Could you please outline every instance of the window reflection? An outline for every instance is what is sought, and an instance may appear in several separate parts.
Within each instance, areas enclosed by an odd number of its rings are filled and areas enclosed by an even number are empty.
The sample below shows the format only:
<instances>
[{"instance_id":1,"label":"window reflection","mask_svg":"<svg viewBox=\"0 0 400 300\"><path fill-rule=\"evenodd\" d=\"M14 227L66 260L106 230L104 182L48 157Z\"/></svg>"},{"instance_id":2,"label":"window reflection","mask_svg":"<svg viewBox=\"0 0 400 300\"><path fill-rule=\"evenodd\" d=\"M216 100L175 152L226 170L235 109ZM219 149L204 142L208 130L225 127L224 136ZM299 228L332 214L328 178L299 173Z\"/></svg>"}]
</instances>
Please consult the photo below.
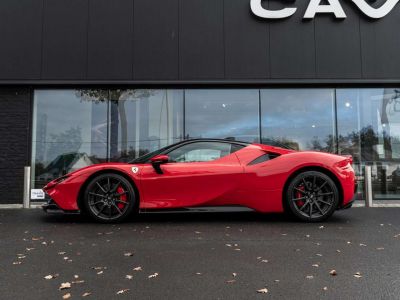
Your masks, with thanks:
<instances>
[{"instance_id":1,"label":"window reflection","mask_svg":"<svg viewBox=\"0 0 400 300\"><path fill-rule=\"evenodd\" d=\"M259 142L259 90L211 90L185 90L185 122L186 138L233 138L240 141Z\"/></svg>"},{"instance_id":2,"label":"window reflection","mask_svg":"<svg viewBox=\"0 0 400 300\"><path fill-rule=\"evenodd\" d=\"M113 161L129 161L140 156L168 145L177 142L183 138L183 90L168 90L144 89L142 90L115 90L111 91L110 115L110 159Z\"/></svg>"},{"instance_id":3,"label":"window reflection","mask_svg":"<svg viewBox=\"0 0 400 300\"><path fill-rule=\"evenodd\" d=\"M269 89L267 90L261 90L262 141L265 143L272 143L276 142L298 150L312 150L330 152L335 152L334 109L334 90L330 89Z\"/></svg>"},{"instance_id":4,"label":"window reflection","mask_svg":"<svg viewBox=\"0 0 400 300\"><path fill-rule=\"evenodd\" d=\"M359 176L363 181L363 170L365 165L372 165L372 174L374 199L378 200L391 199L395 198L400 199L400 195L398 195L400 188L400 114L400 94L399 90L391 88L384 88L380 89L341 89L337 91L338 133L339 131L339 153L353 155L355 162L355 167Z\"/></svg>"},{"instance_id":5,"label":"window reflection","mask_svg":"<svg viewBox=\"0 0 400 300\"><path fill-rule=\"evenodd\" d=\"M51 180L69 172L91 164L106 161L107 127L107 105L105 101L106 92L99 90L93 90L89 93L79 90L35 90L33 129L33 147L32 147L34 186L39 188Z\"/></svg>"}]
</instances>

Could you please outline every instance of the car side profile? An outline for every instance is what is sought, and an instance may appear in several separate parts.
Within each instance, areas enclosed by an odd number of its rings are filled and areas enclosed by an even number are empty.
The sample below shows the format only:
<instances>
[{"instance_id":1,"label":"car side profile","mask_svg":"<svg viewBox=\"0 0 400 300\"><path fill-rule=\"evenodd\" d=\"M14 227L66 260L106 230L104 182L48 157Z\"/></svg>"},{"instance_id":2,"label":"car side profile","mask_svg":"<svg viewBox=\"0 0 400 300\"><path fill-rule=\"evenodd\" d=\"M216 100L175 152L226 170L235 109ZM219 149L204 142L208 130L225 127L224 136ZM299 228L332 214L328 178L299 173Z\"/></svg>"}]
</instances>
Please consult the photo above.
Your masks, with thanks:
<instances>
[{"instance_id":1,"label":"car side profile","mask_svg":"<svg viewBox=\"0 0 400 300\"><path fill-rule=\"evenodd\" d=\"M351 156L343 156L320 152L298 151L267 145L215 139L196 139L183 141L145 155L129 163L105 163L88 166L51 181L43 188L49 201L42 207L46 212L61 211L67 213L85 213L98 222L114 222L121 221L140 211L145 211L194 207L227 206L243 206L262 213L277 212L289 212L300 220L311 222L324 221L338 209L351 207L356 186Z\"/></svg>"}]
</instances>

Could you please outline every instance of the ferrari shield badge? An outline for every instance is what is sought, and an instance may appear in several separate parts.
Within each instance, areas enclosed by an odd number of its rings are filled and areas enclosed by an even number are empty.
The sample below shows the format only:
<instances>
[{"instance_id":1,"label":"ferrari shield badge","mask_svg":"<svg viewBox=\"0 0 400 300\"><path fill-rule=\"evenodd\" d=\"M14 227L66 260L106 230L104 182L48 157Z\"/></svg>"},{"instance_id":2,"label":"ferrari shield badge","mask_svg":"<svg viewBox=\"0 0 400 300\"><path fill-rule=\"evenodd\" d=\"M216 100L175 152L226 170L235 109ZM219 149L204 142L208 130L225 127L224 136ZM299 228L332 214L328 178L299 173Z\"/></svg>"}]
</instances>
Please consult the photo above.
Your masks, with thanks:
<instances>
[{"instance_id":1,"label":"ferrari shield badge","mask_svg":"<svg viewBox=\"0 0 400 300\"><path fill-rule=\"evenodd\" d=\"M137 172L138 174L139 168L134 166L133 168L132 166L132 172L136 174Z\"/></svg>"}]
</instances>

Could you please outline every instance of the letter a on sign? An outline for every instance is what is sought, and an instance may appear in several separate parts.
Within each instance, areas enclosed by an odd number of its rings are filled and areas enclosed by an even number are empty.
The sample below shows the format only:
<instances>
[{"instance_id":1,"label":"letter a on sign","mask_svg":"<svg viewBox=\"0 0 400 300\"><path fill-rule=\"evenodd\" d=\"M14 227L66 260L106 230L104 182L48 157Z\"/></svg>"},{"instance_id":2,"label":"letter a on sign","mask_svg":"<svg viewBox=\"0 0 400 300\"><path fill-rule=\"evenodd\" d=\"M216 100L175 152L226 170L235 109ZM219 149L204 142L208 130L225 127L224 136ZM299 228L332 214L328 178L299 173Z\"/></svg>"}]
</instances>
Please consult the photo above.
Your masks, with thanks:
<instances>
[{"instance_id":1,"label":"letter a on sign","mask_svg":"<svg viewBox=\"0 0 400 300\"><path fill-rule=\"evenodd\" d=\"M330 4L322 5L320 4L322 0L311 0L307 9L304 16L305 19L310 19L314 18L317 13L332 13L334 14L336 18L346 18L346 15L338 0L328 0L326 1Z\"/></svg>"},{"instance_id":2,"label":"letter a on sign","mask_svg":"<svg viewBox=\"0 0 400 300\"><path fill-rule=\"evenodd\" d=\"M279 19L286 18L291 16L295 13L297 9L295 8L286 8L279 10L268 10L262 7L262 0L251 0L250 3L251 9L253 13L259 17L263 18L272 19Z\"/></svg>"}]
</instances>

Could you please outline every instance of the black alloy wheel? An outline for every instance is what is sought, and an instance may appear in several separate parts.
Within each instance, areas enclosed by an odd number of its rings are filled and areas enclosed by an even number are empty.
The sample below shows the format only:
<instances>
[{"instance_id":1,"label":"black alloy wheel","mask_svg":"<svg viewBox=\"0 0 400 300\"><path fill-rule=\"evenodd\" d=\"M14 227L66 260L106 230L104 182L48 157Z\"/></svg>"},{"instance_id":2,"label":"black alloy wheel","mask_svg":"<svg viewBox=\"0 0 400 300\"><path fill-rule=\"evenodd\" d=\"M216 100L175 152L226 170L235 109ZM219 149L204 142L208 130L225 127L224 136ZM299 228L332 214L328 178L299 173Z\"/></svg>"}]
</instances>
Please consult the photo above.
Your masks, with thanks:
<instances>
[{"instance_id":1,"label":"black alloy wheel","mask_svg":"<svg viewBox=\"0 0 400 300\"><path fill-rule=\"evenodd\" d=\"M287 203L292 213L298 218L304 221L313 222L319 222L324 220L331 216L337 208L339 203L339 194L338 189L334 181L330 177L323 173L316 171L306 171L296 176L289 184L286 197Z\"/></svg>"},{"instance_id":2,"label":"black alloy wheel","mask_svg":"<svg viewBox=\"0 0 400 300\"><path fill-rule=\"evenodd\" d=\"M118 222L123 220L133 212L137 206L136 203L136 197L135 192L131 184L127 179L120 175L112 173L105 173L107 174L102 174L92 179L87 186L84 195L84 202L86 210L91 217L97 221L105 223Z\"/></svg>"}]
</instances>

